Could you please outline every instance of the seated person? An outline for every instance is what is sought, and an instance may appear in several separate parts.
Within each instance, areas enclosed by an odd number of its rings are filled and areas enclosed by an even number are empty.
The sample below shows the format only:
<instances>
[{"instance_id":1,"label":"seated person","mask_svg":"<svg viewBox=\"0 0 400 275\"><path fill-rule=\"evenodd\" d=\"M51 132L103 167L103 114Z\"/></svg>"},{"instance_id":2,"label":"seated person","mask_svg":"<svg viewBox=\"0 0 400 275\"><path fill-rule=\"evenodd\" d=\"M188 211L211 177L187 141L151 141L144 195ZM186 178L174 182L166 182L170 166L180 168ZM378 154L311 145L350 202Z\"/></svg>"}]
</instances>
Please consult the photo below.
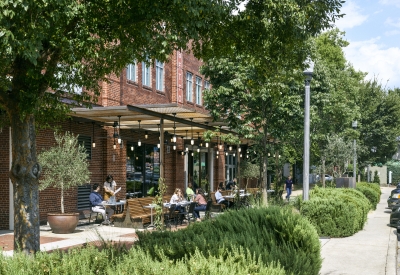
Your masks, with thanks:
<instances>
[{"instance_id":1,"label":"seated person","mask_svg":"<svg viewBox=\"0 0 400 275\"><path fill-rule=\"evenodd\" d=\"M188 183L188 186L186 190L186 195L189 201L192 200L193 196L194 196L194 192L192 188L193 187L191 183Z\"/></svg>"},{"instance_id":2,"label":"seated person","mask_svg":"<svg viewBox=\"0 0 400 275\"><path fill-rule=\"evenodd\" d=\"M177 204L184 201L186 201L180 188L176 188L174 193L170 200L170 204L176 204L176 211L183 212L184 212L185 209L180 205Z\"/></svg>"},{"instance_id":3,"label":"seated person","mask_svg":"<svg viewBox=\"0 0 400 275\"><path fill-rule=\"evenodd\" d=\"M233 190L235 188L236 182L236 178L234 178L233 181L229 181L227 184L225 189L228 190Z\"/></svg>"},{"instance_id":4,"label":"seated person","mask_svg":"<svg viewBox=\"0 0 400 275\"><path fill-rule=\"evenodd\" d=\"M218 189L223 190L225 190L223 182L220 182L218 186Z\"/></svg>"},{"instance_id":5,"label":"seated person","mask_svg":"<svg viewBox=\"0 0 400 275\"><path fill-rule=\"evenodd\" d=\"M100 186L96 183L94 184L93 185L93 190L90 194L89 199L92 207L92 211L97 213L101 213L103 217L104 220L102 224L107 225L111 224L109 218L113 215L114 211L109 207L106 208L103 204L103 198L100 194ZM107 216L106 214L107 211Z\"/></svg>"},{"instance_id":6,"label":"seated person","mask_svg":"<svg viewBox=\"0 0 400 275\"><path fill-rule=\"evenodd\" d=\"M215 193L215 198L217 203L219 204L223 204L227 207L232 207L232 203L224 199L221 193L222 189L220 185Z\"/></svg>"},{"instance_id":7,"label":"seated person","mask_svg":"<svg viewBox=\"0 0 400 275\"><path fill-rule=\"evenodd\" d=\"M195 202L197 202L197 206L194 209L193 215L196 217L196 221L201 221L199 211L205 211L206 209L207 203L204 192L201 188L200 188L196 190L196 193Z\"/></svg>"}]
</instances>

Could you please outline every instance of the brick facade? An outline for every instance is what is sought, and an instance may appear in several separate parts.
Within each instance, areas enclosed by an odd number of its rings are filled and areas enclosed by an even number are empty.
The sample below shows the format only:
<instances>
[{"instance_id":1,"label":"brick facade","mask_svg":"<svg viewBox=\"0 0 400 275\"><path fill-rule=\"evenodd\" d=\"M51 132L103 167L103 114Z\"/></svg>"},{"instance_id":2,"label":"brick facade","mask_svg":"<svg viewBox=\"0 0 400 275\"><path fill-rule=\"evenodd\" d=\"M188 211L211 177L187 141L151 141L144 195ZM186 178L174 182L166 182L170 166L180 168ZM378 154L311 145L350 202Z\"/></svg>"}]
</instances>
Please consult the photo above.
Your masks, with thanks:
<instances>
[{"instance_id":1,"label":"brick facade","mask_svg":"<svg viewBox=\"0 0 400 275\"><path fill-rule=\"evenodd\" d=\"M126 69L119 75L110 76L110 82L101 82L102 92L96 103L101 106L118 106L148 104L160 104L177 103L183 106L189 106L200 113L208 113L202 104L195 104L196 98L195 92L196 76L202 78L202 89L204 89L204 77L199 72L200 62L191 54L175 52L171 57L169 62L164 63L164 80L163 91L156 90L156 72L155 67L151 65L151 87L142 85L142 63L137 64L137 81L132 81L127 79ZM112 174L117 183L122 189L117 195L117 199L124 199L126 191L126 141L121 149L117 144L117 149L113 149L114 140L113 135L114 127L105 127L95 124L94 133L95 148L92 148L92 157L89 161L91 174L90 184L96 183L103 184L107 175ZM0 151L1 155L0 178L1 189L0 193L3 198L0 202L0 229L9 229L9 160L10 152L9 128L0 130ZM176 187L185 188L185 177L183 170L185 157L179 154L184 148L182 138L177 139L177 150L172 150L168 153L164 151L164 168L168 194L172 194ZM49 188L40 192L40 199L39 206L41 223L46 223L48 212L60 212L60 190ZM59 124L61 131L69 131L76 134L92 137L93 133L92 122L78 122L72 119ZM53 130L40 130L37 135L37 149L38 153L45 148L49 148L55 143ZM220 157L214 160L214 165L209 169L214 169L213 178L215 187L221 181L225 181L224 162L223 152L220 152ZM72 212L77 210L77 188L73 188L64 194L65 212ZM193 102L186 102L186 72L191 72L193 76ZM158 132L149 132L149 139L141 141L150 144L158 144ZM122 136L134 138L135 133L127 130L121 130Z\"/></svg>"}]
</instances>

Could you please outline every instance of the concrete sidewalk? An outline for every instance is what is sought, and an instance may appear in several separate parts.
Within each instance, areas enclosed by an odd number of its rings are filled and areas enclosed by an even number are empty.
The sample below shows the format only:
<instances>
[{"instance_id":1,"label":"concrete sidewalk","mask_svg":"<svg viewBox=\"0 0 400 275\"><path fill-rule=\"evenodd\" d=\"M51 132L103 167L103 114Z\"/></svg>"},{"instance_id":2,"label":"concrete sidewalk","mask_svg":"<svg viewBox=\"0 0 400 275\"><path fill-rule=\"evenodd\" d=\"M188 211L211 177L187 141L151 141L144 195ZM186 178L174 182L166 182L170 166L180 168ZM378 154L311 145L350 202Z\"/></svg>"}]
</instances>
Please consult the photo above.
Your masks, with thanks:
<instances>
[{"instance_id":1,"label":"concrete sidewalk","mask_svg":"<svg viewBox=\"0 0 400 275\"><path fill-rule=\"evenodd\" d=\"M396 229L388 226L391 210L387 209L387 200L393 187L381 187L382 194L380 202L375 211L370 211L367 222L363 229L352 236L344 238L321 238L321 255L323 259L322 267L320 271L320 275L356 275L360 274L367 275L393 275L397 274L398 267L400 262L398 258L398 242ZM295 190L290 197L302 196L302 190Z\"/></svg>"}]
</instances>

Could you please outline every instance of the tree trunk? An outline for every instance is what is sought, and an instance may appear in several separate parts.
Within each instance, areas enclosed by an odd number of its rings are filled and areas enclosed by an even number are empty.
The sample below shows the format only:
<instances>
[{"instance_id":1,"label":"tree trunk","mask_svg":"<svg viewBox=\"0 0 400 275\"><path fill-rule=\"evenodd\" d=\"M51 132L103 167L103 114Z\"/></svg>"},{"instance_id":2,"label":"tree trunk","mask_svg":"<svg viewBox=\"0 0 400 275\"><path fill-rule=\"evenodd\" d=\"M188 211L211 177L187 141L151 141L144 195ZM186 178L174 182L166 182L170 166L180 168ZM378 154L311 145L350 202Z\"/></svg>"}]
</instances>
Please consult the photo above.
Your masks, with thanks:
<instances>
[{"instance_id":1,"label":"tree trunk","mask_svg":"<svg viewBox=\"0 0 400 275\"><path fill-rule=\"evenodd\" d=\"M61 189L61 213L65 214L64 213L64 192L63 183L60 185L62 186Z\"/></svg>"},{"instance_id":2,"label":"tree trunk","mask_svg":"<svg viewBox=\"0 0 400 275\"><path fill-rule=\"evenodd\" d=\"M268 162L268 158L266 150L267 142L267 135L268 135L267 131L267 127L264 127L264 134L262 148L263 148L262 152L263 162L263 182L262 187L263 193L262 191L264 205L268 205L268 197L267 193L268 181L267 168Z\"/></svg>"},{"instance_id":3,"label":"tree trunk","mask_svg":"<svg viewBox=\"0 0 400 275\"><path fill-rule=\"evenodd\" d=\"M28 115L21 120L18 110L11 111L10 116L12 139L12 165L10 173L10 177L13 184L14 202L14 209L15 213L14 220L14 249L29 254L35 253L40 250L40 236L39 203L38 198L39 194L38 187L38 181L40 174L41 168L37 161L36 148L36 143L35 120L33 115Z\"/></svg>"}]
</instances>

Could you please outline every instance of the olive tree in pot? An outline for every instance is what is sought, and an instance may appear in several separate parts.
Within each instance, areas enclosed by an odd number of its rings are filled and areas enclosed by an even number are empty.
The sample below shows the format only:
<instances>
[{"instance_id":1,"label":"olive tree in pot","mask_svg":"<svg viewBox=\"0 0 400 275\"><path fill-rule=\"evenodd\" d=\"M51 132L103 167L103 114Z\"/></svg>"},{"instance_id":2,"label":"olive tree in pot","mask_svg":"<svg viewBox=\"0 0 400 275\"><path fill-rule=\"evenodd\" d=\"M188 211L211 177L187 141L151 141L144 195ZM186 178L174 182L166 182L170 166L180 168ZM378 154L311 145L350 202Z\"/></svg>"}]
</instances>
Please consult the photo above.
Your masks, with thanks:
<instances>
[{"instance_id":1,"label":"olive tree in pot","mask_svg":"<svg viewBox=\"0 0 400 275\"><path fill-rule=\"evenodd\" d=\"M74 136L72 133L66 132L63 136L61 133L55 132L54 134L56 145L47 150L43 150L38 156L38 160L42 167L42 175L40 182L39 190L43 190L49 187L57 188L61 190L61 213L48 213L48 221L53 233L65 234L74 232L79 220L79 213L65 213L64 208L64 195L66 191L73 187L88 183L90 178L89 164L87 160L86 150L83 146L78 144L78 136Z\"/></svg>"}]
</instances>

